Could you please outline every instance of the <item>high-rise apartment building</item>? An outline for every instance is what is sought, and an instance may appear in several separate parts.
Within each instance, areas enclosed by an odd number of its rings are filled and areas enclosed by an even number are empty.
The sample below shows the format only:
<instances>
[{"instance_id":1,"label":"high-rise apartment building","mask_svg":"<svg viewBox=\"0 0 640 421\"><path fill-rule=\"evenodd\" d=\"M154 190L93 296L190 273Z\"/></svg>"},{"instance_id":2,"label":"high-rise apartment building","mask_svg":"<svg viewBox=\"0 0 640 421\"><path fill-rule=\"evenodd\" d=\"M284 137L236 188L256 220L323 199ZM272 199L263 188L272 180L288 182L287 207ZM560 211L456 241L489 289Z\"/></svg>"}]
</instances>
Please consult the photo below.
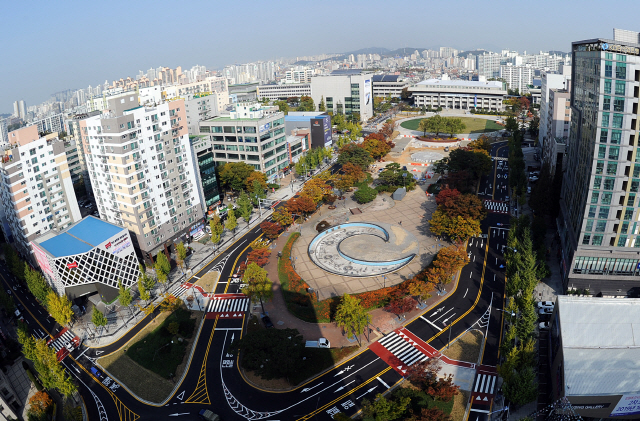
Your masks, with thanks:
<instances>
[{"instance_id":1,"label":"high-rise apartment building","mask_svg":"<svg viewBox=\"0 0 640 421\"><path fill-rule=\"evenodd\" d=\"M29 126L9 133L10 149L5 149L0 168L3 177L0 186L2 230L7 240L15 245L19 253L26 258L31 257L32 251L30 241L51 230L61 230L82 219L73 187L65 150L65 143L57 138L57 132L40 138L36 126Z\"/></svg>"},{"instance_id":2,"label":"high-rise apartment building","mask_svg":"<svg viewBox=\"0 0 640 421\"><path fill-rule=\"evenodd\" d=\"M542 145L542 160L543 164L547 164L553 177L558 170L562 171L562 165L566 151L566 145L568 140L571 120L570 92L563 89L550 89L548 99L547 114L545 121L547 126L545 129L548 138Z\"/></svg>"},{"instance_id":3,"label":"high-rise apartment building","mask_svg":"<svg viewBox=\"0 0 640 421\"><path fill-rule=\"evenodd\" d=\"M561 89L570 90L570 85L571 75L570 66L562 66L558 74L545 71L541 72L541 93L540 110L539 143L544 147L546 141L548 137L546 131L548 123L547 122L549 98L549 91L552 89Z\"/></svg>"},{"instance_id":4,"label":"high-rise apartment building","mask_svg":"<svg viewBox=\"0 0 640 421\"><path fill-rule=\"evenodd\" d=\"M202 226L203 212L197 189L196 171L188 137L184 104L183 100L167 101L152 107L139 106L137 94L131 93L126 96L107 98L108 112L79 121L86 161L93 191L101 218L131 230L136 247L147 260L165 246L170 247L175 239L185 239Z\"/></svg>"},{"instance_id":5,"label":"high-rise apartment building","mask_svg":"<svg viewBox=\"0 0 640 421\"><path fill-rule=\"evenodd\" d=\"M638 132L638 105L640 94L640 33L615 30L613 39L592 39L572 43L571 129L566 158L566 167L572 170L564 172L558 221L558 232L561 243L561 256L565 288L589 289L590 293L608 296L637 296L640 291L640 177L640 147Z\"/></svg>"},{"instance_id":6,"label":"high-rise apartment building","mask_svg":"<svg viewBox=\"0 0 640 421\"><path fill-rule=\"evenodd\" d=\"M8 143L8 134L7 119L1 118L0 119L0 146L9 144Z\"/></svg>"},{"instance_id":7,"label":"high-rise apartment building","mask_svg":"<svg viewBox=\"0 0 640 421\"><path fill-rule=\"evenodd\" d=\"M18 100L20 101L15 101L13 105L14 111L14 116L18 118L20 118L25 121L27 120L27 109L26 104L24 100Z\"/></svg>"},{"instance_id":8,"label":"high-rise apartment building","mask_svg":"<svg viewBox=\"0 0 640 421\"><path fill-rule=\"evenodd\" d=\"M235 105L234 111L229 114L216 117L200 122L200 135L205 136L204 141L209 140L214 154L214 159L217 165L229 162L245 162L253 166L257 170L265 173L269 179L275 179L280 171L289 165L285 133L284 114L276 107L264 107L256 102L242 102Z\"/></svg>"},{"instance_id":9,"label":"high-rise apartment building","mask_svg":"<svg viewBox=\"0 0 640 421\"><path fill-rule=\"evenodd\" d=\"M506 64L505 58L499 54L488 52L486 52L477 56L477 62L476 66L479 76L483 76L487 78L496 78L500 76L500 69L501 65Z\"/></svg>"},{"instance_id":10,"label":"high-rise apartment building","mask_svg":"<svg viewBox=\"0 0 640 421\"><path fill-rule=\"evenodd\" d=\"M507 87L512 90L517 90L522 95L528 93L528 86L532 84L533 80L534 70L531 66L514 66L510 64L500 66L500 78L504 80L507 84Z\"/></svg>"}]
</instances>

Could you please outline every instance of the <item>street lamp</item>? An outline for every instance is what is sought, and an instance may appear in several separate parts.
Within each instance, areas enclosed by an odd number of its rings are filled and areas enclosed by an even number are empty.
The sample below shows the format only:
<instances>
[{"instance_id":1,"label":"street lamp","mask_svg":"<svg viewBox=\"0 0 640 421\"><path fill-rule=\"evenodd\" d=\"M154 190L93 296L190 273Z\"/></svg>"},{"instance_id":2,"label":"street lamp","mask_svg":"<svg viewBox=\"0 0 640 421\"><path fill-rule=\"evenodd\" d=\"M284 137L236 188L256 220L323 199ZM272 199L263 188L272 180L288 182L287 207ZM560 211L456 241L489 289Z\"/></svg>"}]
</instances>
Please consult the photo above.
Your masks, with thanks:
<instances>
[{"instance_id":1,"label":"street lamp","mask_svg":"<svg viewBox=\"0 0 640 421\"><path fill-rule=\"evenodd\" d=\"M403 188L405 188L405 182L407 175L406 171L405 173L402 174L403 180Z\"/></svg>"}]
</instances>

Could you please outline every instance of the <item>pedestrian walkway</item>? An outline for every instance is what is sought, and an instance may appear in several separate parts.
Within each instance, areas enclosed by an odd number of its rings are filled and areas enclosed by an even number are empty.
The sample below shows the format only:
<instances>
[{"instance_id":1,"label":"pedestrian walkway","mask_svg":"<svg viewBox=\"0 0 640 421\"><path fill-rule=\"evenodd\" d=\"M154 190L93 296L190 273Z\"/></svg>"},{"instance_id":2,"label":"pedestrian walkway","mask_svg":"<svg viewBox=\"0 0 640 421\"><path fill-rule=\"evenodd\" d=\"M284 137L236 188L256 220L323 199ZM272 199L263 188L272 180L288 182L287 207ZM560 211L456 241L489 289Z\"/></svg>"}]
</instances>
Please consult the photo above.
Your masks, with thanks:
<instances>
[{"instance_id":1,"label":"pedestrian walkway","mask_svg":"<svg viewBox=\"0 0 640 421\"><path fill-rule=\"evenodd\" d=\"M77 348L80 344L80 338L72 332L66 328L63 328L58 335L48 341L47 345L55 350L58 361L62 361L73 349Z\"/></svg>"},{"instance_id":2,"label":"pedestrian walkway","mask_svg":"<svg viewBox=\"0 0 640 421\"><path fill-rule=\"evenodd\" d=\"M470 401L472 405L487 406L487 409L490 408L494 399L498 389L497 385L498 379L498 375L495 367L486 366L480 365L478 368Z\"/></svg>"}]
</instances>

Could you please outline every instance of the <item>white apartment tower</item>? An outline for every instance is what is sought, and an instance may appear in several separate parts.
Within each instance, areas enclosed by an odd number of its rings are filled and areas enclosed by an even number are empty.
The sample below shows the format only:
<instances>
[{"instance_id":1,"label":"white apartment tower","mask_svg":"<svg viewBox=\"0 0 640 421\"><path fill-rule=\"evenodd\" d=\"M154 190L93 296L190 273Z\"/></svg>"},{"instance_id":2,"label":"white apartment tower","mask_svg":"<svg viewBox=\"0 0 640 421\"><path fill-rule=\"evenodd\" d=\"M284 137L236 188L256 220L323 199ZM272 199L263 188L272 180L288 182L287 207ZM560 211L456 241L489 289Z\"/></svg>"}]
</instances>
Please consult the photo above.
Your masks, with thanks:
<instances>
[{"instance_id":1,"label":"white apartment tower","mask_svg":"<svg viewBox=\"0 0 640 421\"><path fill-rule=\"evenodd\" d=\"M0 165L3 180L0 184L0 195L2 203L0 214L3 232L7 241L13 243L19 253L27 259L31 257L32 251L29 242L39 236L52 230L61 230L80 220L81 216L77 202L67 161L64 142L57 138L57 132L40 138L36 126L28 126L8 134L10 144L4 151ZM30 259L34 265L36 259Z\"/></svg>"},{"instance_id":2,"label":"white apartment tower","mask_svg":"<svg viewBox=\"0 0 640 421\"><path fill-rule=\"evenodd\" d=\"M136 246L147 261L165 246L170 247L174 240L187 238L191 234L191 229L200 225L204 216L196 185L196 170L188 138L184 100L166 101L154 107L138 106L138 96L133 93L129 96L108 99L108 112L80 121L84 151L94 196L102 219L129 229Z\"/></svg>"}]
</instances>

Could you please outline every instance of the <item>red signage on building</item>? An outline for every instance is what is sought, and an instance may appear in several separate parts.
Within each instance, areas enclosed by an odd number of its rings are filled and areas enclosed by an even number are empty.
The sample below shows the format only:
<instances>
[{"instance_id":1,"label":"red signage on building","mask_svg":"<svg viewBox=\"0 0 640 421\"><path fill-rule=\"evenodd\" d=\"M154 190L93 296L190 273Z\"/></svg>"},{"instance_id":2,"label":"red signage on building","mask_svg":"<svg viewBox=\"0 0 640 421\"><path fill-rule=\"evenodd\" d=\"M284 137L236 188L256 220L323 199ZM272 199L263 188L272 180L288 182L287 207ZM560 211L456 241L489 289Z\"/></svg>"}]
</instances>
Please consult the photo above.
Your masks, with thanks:
<instances>
[{"instance_id":1,"label":"red signage on building","mask_svg":"<svg viewBox=\"0 0 640 421\"><path fill-rule=\"evenodd\" d=\"M78 263L77 262L67 263L67 268L72 269L72 268L76 268L78 267Z\"/></svg>"}]
</instances>

